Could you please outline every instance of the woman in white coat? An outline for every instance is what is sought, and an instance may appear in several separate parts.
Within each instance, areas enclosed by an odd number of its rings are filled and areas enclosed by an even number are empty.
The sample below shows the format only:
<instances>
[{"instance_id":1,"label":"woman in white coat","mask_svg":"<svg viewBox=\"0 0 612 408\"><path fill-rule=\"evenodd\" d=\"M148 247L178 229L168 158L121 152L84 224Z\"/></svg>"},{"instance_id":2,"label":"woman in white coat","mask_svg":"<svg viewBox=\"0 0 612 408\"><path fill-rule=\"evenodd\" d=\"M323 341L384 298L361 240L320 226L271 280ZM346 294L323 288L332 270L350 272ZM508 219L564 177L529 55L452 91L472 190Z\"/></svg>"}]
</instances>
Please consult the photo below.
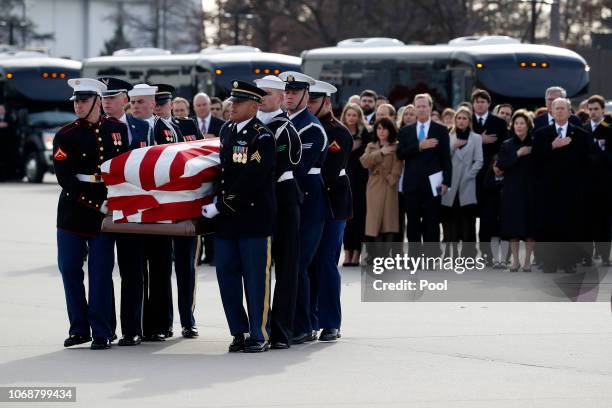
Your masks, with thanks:
<instances>
[{"instance_id":1,"label":"woman in white coat","mask_svg":"<svg viewBox=\"0 0 612 408\"><path fill-rule=\"evenodd\" d=\"M472 114L467 108L461 107L454 115L454 126L451 130L449 136L452 161L452 177L451 188L442 196L441 201L443 208L443 224L445 240L452 245L454 257L458 256L457 242L462 242L461 257L475 257L477 253L475 244L476 238L476 177L483 164L482 139L480 135L473 132L471 122Z\"/></svg>"}]
</instances>

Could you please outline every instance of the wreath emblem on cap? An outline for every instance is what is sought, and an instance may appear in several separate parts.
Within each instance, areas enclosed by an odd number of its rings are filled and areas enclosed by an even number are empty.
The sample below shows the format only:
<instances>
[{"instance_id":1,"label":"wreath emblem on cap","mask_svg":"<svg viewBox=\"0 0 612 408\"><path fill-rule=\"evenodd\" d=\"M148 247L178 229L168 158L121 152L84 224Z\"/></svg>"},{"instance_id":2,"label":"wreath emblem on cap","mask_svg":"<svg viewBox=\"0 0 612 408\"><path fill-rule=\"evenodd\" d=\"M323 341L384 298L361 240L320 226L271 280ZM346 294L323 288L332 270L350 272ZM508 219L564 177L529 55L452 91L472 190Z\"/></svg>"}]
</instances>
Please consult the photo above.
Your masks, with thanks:
<instances>
[{"instance_id":1,"label":"wreath emblem on cap","mask_svg":"<svg viewBox=\"0 0 612 408\"><path fill-rule=\"evenodd\" d=\"M233 87L235 88L239 87L237 86L239 85L237 81L234 81L233 83Z\"/></svg>"},{"instance_id":2,"label":"wreath emblem on cap","mask_svg":"<svg viewBox=\"0 0 612 408\"><path fill-rule=\"evenodd\" d=\"M293 75L288 75L287 77L287 81L290 82L296 81L295 80L295 79Z\"/></svg>"},{"instance_id":3,"label":"wreath emblem on cap","mask_svg":"<svg viewBox=\"0 0 612 408\"><path fill-rule=\"evenodd\" d=\"M75 85L80 85L81 81L79 80L75 80Z\"/></svg>"}]
</instances>

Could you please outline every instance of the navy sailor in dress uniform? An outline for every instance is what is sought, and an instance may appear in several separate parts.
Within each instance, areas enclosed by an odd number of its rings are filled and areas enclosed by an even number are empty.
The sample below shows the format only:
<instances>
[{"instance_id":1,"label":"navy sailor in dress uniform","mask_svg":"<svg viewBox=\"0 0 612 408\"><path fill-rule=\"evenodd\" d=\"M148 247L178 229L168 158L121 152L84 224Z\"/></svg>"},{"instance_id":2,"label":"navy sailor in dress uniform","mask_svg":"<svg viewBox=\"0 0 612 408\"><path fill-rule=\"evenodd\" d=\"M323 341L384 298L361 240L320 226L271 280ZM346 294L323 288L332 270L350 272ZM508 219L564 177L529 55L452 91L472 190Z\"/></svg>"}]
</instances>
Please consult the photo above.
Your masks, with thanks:
<instances>
[{"instance_id":1,"label":"navy sailor in dress uniform","mask_svg":"<svg viewBox=\"0 0 612 408\"><path fill-rule=\"evenodd\" d=\"M196 255L199 251L197 247L200 241L197 236L172 236L174 259L174 267L177 285L178 306L183 338L196 338L199 334L196 325L194 314L197 277L196 271L197 263ZM177 134L180 134L184 141L191 141L203 138L199 132L193 120L188 118L180 120L171 116L171 102L175 89L172 85L164 84L156 84L157 90L155 97L156 105L155 112L158 117L166 123L170 122L173 127L178 128ZM169 327L173 326L173 310L171 306ZM187 133L186 135L182 133L183 128Z\"/></svg>"},{"instance_id":2,"label":"navy sailor in dress uniform","mask_svg":"<svg viewBox=\"0 0 612 408\"><path fill-rule=\"evenodd\" d=\"M322 330L319 336L319 341L334 341L340 337L341 311L340 297L341 285L341 275L338 266L339 258L342 245L346 220L352 217L352 197L349 179L346 174L346 168L353 145L353 139L347 128L333 116L330 96L338 90L332 85L321 81L316 81L315 85L310 87L308 108L321 121L328 138L328 146L327 155L322 168L322 173L325 184L325 192L329 201L331 211L326 219L322 237L315 258L315 264L311 266L311 276L315 276L311 284L311 308L312 326L315 331Z\"/></svg>"},{"instance_id":3,"label":"navy sailor in dress uniform","mask_svg":"<svg viewBox=\"0 0 612 408\"><path fill-rule=\"evenodd\" d=\"M240 81L232 81L230 120L222 129L220 134L221 148L220 156L221 168L217 201L202 207L203 216L209 218L216 217L217 231L215 242L216 271L223 305L231 334L234 338L229 347L230 352L261 352L269 350L270 320L270 298L271 237L275 229L276 212L275 185L275 140L273 135L256 117L258 106L265 92L251 84ZM248 314L243 307L243 292L246 296ZM246 339L244 333L250 334Z\"/></svg>"},{"instance_id":4,"label":"navy sailor in dress uniform","mask_svg":"<svg viewBox=\"0 0 612 408\"><path fill-rule=\"evenodd\" d=\"M276 182L277 226L273 239L273 254L275 278L271 324L271 348L278 349L284 349L289 348L293 335L293 324L296 302L298 279L300 208L302 195L293 173L300 161L302 152L301 142L296 130L286 113L281 110L285 84L279 77L269 75L254 81L258 87L266 92L257 116L273 133L276 143Z\"/></svg>"},{"instance_id":5,"label":"navy sailor in dress uniform","mask_svg":"<svg viewBox=\"0 0 612 408\"><path fill-rule=\"evenodd\" d=\"M142 340L142 317L144 276L145 272L144 263L144 240L140 234L115 234L115 239L117 251L117 261L121 278L121 295L120 316L122 336L118 343L119 346L131 346L140 344ZM118 78L108 77L97 78L107 86L107 90L102 92L102 106L106 115L115 118L127 125L129 151L150 145L149 134L149 124L145 121L134 117L124 112L124 107L129 101L128 93L132 88L131 84Z\"/></svg>"},{"instance_id":6,"label":"navy sailor in dress uniform","mask_svg":"<svg viewBox=\"0 0 612 408\"><path fill-rule=\"evenodd\" d=\"M78 119L60 129L55 136L53 143L53 158L56 175L62 190L58 201L57 224L58 264L62 276L70 325L69 336L63 344L67 347L88 342L93 337L91 349L109 349L113 333L113 321L114 313L112 275L114 264L114 241L112 235L101 232L101 225L106 209L106 188L102 181L100 165L104 162L128 150L127 126L117 120L101 116L100 93L107 88L104 84L94 79L80 78L67 81L73 90L74 109ZM88 299L85 294L83 263L88 249Z\"/></svg>"},{"instance_id":7,"label":"navy sailor in dress uniform","mask_svg":"<svg viewBox=\"0 0 612 408\"><path fill-rule=\"evenodd\" d=\"M300 210L299 274L298 283L298 291L294 321L294 336L291 343L297 344L316 340L316 335L311 324L309 267L314 258L322 236L325 223L330 210L321 171L327 153L328 143L325 131L318 119L307 109L309 87L315 84L315 79L298 72L287 71L279 74L279 78L285 82L285 103L289 116L297 131L302 143L302 156L300 162L294 171L294 175L304 195Z\"/></svg>"},{"instance_id":8,"label":"navy sailor in dress uniform","mask_svg":"<svg viewBox=\"0 0 612 408\"><path fill-rule=\"evenodd\" d=\"M172 271L172 240L171 236L155 235L144 236L145 268L143 315L143 341L163 341L168 337L172 337L173 333L171 325L173 320L171 279ZM170 119L163 119L153 113L156 106L155 97L158 87L145 84L136 84L128 93L131 99L133 116L148 121L151 132L149 136L153 144L168 144L182 141L182 137L178 126L173 125Z\"/></svg>"}]
</instances>

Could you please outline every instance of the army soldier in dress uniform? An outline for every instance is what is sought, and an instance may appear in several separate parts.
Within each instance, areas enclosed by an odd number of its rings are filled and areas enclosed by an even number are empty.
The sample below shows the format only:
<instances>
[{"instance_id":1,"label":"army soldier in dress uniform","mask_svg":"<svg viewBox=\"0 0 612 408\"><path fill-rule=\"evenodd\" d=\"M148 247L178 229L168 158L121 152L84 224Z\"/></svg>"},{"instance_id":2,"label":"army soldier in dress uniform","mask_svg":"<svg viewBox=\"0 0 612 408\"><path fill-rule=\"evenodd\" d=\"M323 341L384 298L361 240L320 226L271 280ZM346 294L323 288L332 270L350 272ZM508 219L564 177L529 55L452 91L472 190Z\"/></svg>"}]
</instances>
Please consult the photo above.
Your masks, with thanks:
<instances>
[{"instance_id":1,"label":"army soldier in dress uniform","mask_svg":"<svg viewBox=\"0 0 612 408\"><path fill-rule=\"evenodd\" d=\"M300 212L301 192L294 177L293 172L300 161L302 152L301 142L296 130L286 114L281 109L285 87L285 83L276 76L269 75L255 81L256 85L266 92L257 115L258 119L273 132L276 142L276 178L277 226L273 240L273 254L276 283L274 291L271 326L271 348L278 349L284 349L289 348L293 335L293 322L297 295Z\"/></svg>"},{"instance_id":2,"label":"army soldier in dress uniform","mask_svg":"<svg viewBox=\"0 0 612 408\"><path fill-rule=\"evenodd\" d=\"M58 264L62 276L70 324L69 336L64 343L65 348L92 340L91 349L109 349L113 334L113 297L112 274L114 263L114 241L112 236L100 231L103 218L106 211L106 188L102 182L100 166L104 162L126 151L128 146L127 128L122 122L101 115L99 94L107 88L102 82L93 79L81 78L67 81L73 90L74 109L78 119L60 129L55 136L53 143L53 158L55 170L62 191L58 202L57 225ZM83 263L88 249L88 300L85 296Z\"/></svg>"},{"instance_id":3,"label":"army soldier in dress uniform","mask_svg":"<svg viewBox=\"0 0 612 408\"><path fill-rule=\"evenodd\" d=\"M330 210L322 176L321 171L327 152L328 146L326 133L318 119L307 109L309 87L315 84L315 80L308 76L297 72L288 71L279 74L279 78L285 82L285 103L290 119L297 130L302 143L302 157L294 173L300 187L304 194L304 198L300 211L299 273L298 284L298 291L294 323L294 336L291 343L297 344L316 340L316 335L311 324L309 267L315 255L321 239L326 219Z\"/></svg>"},{"instance_id":4,"label":"army soldier in dress uniform","mask_svg":"<svg viewBox=\"0 0 612 408\"><path fill-rule=\"evenodd\" d=\"M199 335L195 322L194 313L197 276L196 272L197 262L196 255L199 251L197 247L200 241L197 236L172 236L174 255L174 267L176 275L179 313L182 329L182 336L186 338L193 338ZM198 131L197 126L193 120L188 118L180 119L171 117L171 102L175 89L171 85L163 84L156 84L157 90L155 96L156 106L155 111L161 120L172 124L182 136L184 141L204 139ZM173 310L171 306L170 311L171 317L169 327L172 328ZM187 131L187 136L182 133L183 129Z\"/></svg>"},{"instance_id":5,"label":"army soldier in dress uniform","mask_svg":"<svg viewBox=\"0 0 612 408\"><path fill-rule=\"evenodd\" d=\"M144 236L145 244L145 266L149 272L145 273L143 319L143 341L162 341L173 335L171 324L172 320L172 292L171 285L172 263L172 240L170 236L152 235ZM155 97L157 87L146 84L136 84L128 93L131 99L133 116L148 122L151 130L151 138L155 144L168 144L182 141L179 128L172 123L171 119L164 119L153 114L156 106Z\"/></svg>"},{"instance_id":6,"label":"army soldier in dress uniform","mask_svg":"<svg viewBox=\"0 0 612 408\"><path fill-rule=\"evenodd\" d=\"M129 346L141 344L142 339L142 324L143 290L145 269L144 262L144 241L142 236L138 234L115 234L117 253L117 261L121 278L121 297L120 316L122 336L118 343L119 346ZM102 77L98 79L107 86L107 90L102 92L102 107L107 116L112 117L126 124L127 128L130 150L150 145L149 134L149 124L145 121L134 117L124 112L124 107L129 101L128 93L132 88L131 84L123 80L111 77Z\"/></svg>"},{"instance_id":7,"label":"army soldier in dress uniform","mask_svg":"<svg viewBox=\"0 0 612 408\"><path fill-rule=\"evenodd\" d=\"M230 352L261 352L269 350L270 319L270 295L271 237L274 232L276 216L275 181L275 140L273 135L256 117L258 106L265 92L251 84L240 81L233 81L231 95L232 104L229 122L223 127L220 135L221 143L221 169L218 201L202 207L203 216L210 218L217 216L217 232L215 240L216 272L223 304L230 331L234 338L229 347ZM243 284L246 296L248 315L243 306ZM249 338L243 335L248 332Z\"/></svg>"},{"instance_id":8,"label":"army soldier in dress uniform","mask_svg":"<svg viewBox=\"0 0 612 408\"><path fill-rule=\"evenodd\" d=\"M315 85L310 87L308 108L321 122L327 135L329 144L326 158L322 170L326 193L330 204L331 212L325 222L323 233L311 270L314 276L311 286L311 296L312 324L315 331L322 329L319 337L319 341L334 341L340 337L341 311L340 297L341 283L341 276L338 264L346 222L352 215L352 198L349 180L346 174L346 167L353 144L352 136L346 127L333 116L330 96L338 90L333 85L320 81L316 81Z\"/></svg>"}]
</instances>

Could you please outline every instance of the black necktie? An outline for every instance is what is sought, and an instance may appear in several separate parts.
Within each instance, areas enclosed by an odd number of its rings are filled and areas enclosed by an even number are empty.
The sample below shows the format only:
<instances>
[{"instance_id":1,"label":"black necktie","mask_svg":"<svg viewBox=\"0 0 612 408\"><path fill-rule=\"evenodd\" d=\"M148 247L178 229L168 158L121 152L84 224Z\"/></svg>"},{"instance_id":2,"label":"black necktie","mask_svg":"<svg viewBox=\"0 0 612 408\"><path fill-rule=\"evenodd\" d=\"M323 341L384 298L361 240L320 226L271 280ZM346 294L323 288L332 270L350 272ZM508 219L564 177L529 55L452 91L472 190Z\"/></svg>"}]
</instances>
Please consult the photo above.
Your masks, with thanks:
<instances>
[{"instance_id":1,"label":"black necktie","mask_svg":"<svg viewBox=\"0 0 612 408\"><path fill-rule=\"evenodd\" d=\"M478 119L479 126L482 127L483 125L483 119L484 118L480 117Z\"/></svg>"}]
</instances>

